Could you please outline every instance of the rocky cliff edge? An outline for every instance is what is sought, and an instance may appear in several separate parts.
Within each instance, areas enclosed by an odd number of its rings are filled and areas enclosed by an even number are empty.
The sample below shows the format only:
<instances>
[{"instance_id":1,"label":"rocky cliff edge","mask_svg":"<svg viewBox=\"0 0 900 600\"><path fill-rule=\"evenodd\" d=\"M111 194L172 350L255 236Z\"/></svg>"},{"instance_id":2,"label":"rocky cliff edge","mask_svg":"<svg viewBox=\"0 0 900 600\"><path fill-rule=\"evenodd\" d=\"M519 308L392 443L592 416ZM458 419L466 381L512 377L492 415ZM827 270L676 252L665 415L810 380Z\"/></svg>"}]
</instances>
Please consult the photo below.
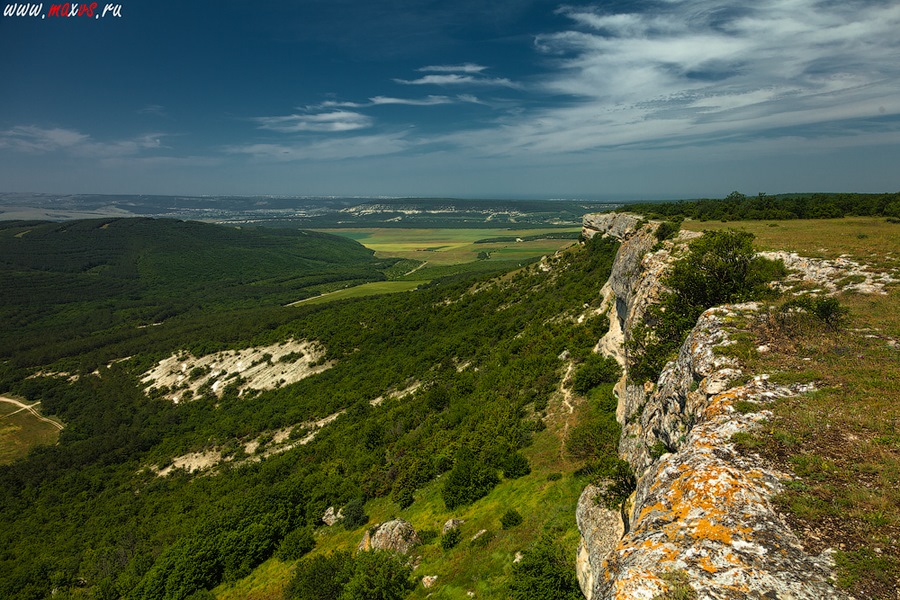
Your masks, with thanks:
<instances>
[{"instance_id":1,"label":"rocky cliff edge","mask_svg":"<svg viewBox=\"0 0 900 600\"><path fill-rule=\"evenodd\" d=\"M771 500L789 480L789 475L774 470L757 457L738 454L730 441L732 434L749 429L767 416L766 405L777 397L807 392L810 386L776 386L765 375L749 376L734 359L720 353L755 315L759 306L750 303L709 309L700 318L675 359L667 365L657 382L630 383L625 376L616 388L619 404L617 414L623 429L618 453L634 467L639 482L624 517L595 504L596 487L586 487L578 506L577 519L582 538L577 564L578 579L588 600L682 597L709 598L790 598L797 599L848 598L830 586L830 555L811 556L775 511ZM622 242L609 280L602 290L610 313L611 330L597 348L625 363L624 340L662 290L661 280L673 258L685 250L688 232L656 249L655 224L627 214L586 215L583 235L611 235Z\"/></svg>"}]
</instances>

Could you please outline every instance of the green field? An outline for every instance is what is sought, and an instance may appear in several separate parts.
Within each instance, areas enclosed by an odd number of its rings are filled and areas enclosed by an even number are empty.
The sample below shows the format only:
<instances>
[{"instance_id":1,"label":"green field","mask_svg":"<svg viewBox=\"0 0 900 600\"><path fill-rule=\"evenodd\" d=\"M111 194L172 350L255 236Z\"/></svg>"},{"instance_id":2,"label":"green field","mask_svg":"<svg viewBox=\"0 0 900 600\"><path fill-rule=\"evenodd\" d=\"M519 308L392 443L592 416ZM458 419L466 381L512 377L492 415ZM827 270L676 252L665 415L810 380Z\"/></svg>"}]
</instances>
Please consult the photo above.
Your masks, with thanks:
<instances>
[{"instance_id":1,"label":"green field","mask_svg":"<svg viewBox=\"0 0 900 600\"><path fill-rule=\"evenodd\" d=\"M302 300L289 304L288 306L320 304L337 300L403 292L414 290L420 285L428 281L418 280L413 281L384 281L367 283L327 293L314 297Z\"/></svg>"},{"instance_id":2,"label":"green field","mask_svg":"<svg viewBox=\"0 0 900 600\"><path fill-rule=\"evenodd\" d=\"M884 218L872 217L847 217L840 219L714 222L685 221L681 228L694 231L713 230L732 228L752 232L756 237L755 244L761 250L783 250L796 252L804 256L833 259L846 253L856 260L862 260L873 266L892 268L900 267L900 224L887 222Z\"/></svg>"}]
</instances>

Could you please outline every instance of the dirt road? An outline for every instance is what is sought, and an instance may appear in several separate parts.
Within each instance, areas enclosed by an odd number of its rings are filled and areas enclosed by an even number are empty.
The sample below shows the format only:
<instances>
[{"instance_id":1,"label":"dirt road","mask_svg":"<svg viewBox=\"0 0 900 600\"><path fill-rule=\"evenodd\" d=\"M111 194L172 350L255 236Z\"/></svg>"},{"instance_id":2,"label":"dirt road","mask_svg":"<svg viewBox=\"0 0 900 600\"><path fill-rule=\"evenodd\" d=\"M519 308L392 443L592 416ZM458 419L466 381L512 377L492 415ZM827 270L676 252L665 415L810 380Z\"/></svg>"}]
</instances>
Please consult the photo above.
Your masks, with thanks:
<instances>
[{"instance_id":1,"label":"dirt road","mask_svg":"<svg viewBox=\"0 0 900 600\"><path fill-rule=\"evenodd\" d=\"M0 396L0 402L12 404L20 408L6 416L10 416L22 411L27 411L33 414L38 419L48 423L60 430L62 430L64 426L57 422L47 418L39 414L34 407L40 405L40 400L30 405L25 404L18 400L2 396Z\"/></svg>"}]
</instances>

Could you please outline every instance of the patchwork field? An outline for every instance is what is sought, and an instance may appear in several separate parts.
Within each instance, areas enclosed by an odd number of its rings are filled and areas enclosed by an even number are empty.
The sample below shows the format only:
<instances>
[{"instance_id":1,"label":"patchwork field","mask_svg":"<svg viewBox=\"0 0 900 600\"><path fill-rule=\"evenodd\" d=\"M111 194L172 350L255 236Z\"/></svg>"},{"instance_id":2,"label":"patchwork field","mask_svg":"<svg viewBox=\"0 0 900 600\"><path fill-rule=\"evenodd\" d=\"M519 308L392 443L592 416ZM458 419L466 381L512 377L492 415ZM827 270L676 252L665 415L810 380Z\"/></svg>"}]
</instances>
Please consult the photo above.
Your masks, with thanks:
<instances>
[{"instance_id":1,"label":"patchwork field","mask_svg":"<svg viewBox=\"0 0 900 600\"><path fill-rule=\"evenodd\" d=\"M523 239L544 234L577 233L581 228L525 229L520 230L500 229L330 229L321 231L351 238L371 249L375 250L378 257L397 257L422 261L434 266L458 264L475 261L482 252L489 254L491 260L527 259L552 253L573 243L572 239L543 239L515 242L516 238ZM480 239L513 238L509 241L475 244Z\"/></svg>"}]
</instances>

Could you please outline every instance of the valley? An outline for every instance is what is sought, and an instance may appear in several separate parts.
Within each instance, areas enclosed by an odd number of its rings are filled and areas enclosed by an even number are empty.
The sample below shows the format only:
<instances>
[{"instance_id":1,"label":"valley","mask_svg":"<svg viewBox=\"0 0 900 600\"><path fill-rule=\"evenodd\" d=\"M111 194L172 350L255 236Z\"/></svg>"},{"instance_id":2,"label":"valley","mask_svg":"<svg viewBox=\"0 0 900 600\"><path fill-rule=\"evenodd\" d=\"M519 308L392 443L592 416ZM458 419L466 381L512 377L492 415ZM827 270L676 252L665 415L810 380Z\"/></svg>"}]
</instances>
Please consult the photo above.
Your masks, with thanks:
<instances>
[{"instance_id":1,"label":"valley","mask_svg":"<svg viewBox=\"0 0 900 600\"><path fill-rule=\"evenodd\" d=\"M627 383L619 365L635 366L635 349L623 346L634 331L614 317L617 304L607 288L622 242L612 236L573 241L565 229L357 228L311 234L265 229L222 233L221 226L117 220L58 223L4 223L0 243L11 249L30 240L38 245L9 254L2 275L18 287L4 307L17 330L5 345L0 370L1 405L0 438L7 466L1 468L0 595L13 598L87 598L167 599L172 598L298 598L304 566L354 549L370 527L400 518L410 523L421 539L411 553L409 598L500 598L553 583L560 599L583 597L574 562L583 535L575 518L585 488L619 476L626 455L639 469L677 456L679 441L644 443L654 412L620 402ZM850 319L839 328L798 327L785 337L732 315L744 327L723 355L751 374L768 373L774 385L815 384L817 392L775 398L762 428L722 443L732 452L757 452L794 478L773 500L781 518L815 539L810 549L837 548L834 586L885 598L897 587L890 575L897 559L896 428L897 256L896 224L871 216L832 220L715 222L683 221L685 231L729 230L752 232L759 250L799 253L803 261L785 256L785 266L822 274ZM81 245L59 235L65 231L89 241L125 227L166 244L127 243ZM772 310L815 287L796 273L787 275ZM211 240L233 235L227 261L198 250L196 234ZM655 258L644 264L653 274L675 242L649 234L645 243ZM314 544L299 556L287 554L288 541L308 533ZM357 516L329 526L321 521L328 508ZM455 543L442 530L451 519L462 520ZM160 302L172 302L172 314L158 316Z\"/></svg>"}]
</instances>

